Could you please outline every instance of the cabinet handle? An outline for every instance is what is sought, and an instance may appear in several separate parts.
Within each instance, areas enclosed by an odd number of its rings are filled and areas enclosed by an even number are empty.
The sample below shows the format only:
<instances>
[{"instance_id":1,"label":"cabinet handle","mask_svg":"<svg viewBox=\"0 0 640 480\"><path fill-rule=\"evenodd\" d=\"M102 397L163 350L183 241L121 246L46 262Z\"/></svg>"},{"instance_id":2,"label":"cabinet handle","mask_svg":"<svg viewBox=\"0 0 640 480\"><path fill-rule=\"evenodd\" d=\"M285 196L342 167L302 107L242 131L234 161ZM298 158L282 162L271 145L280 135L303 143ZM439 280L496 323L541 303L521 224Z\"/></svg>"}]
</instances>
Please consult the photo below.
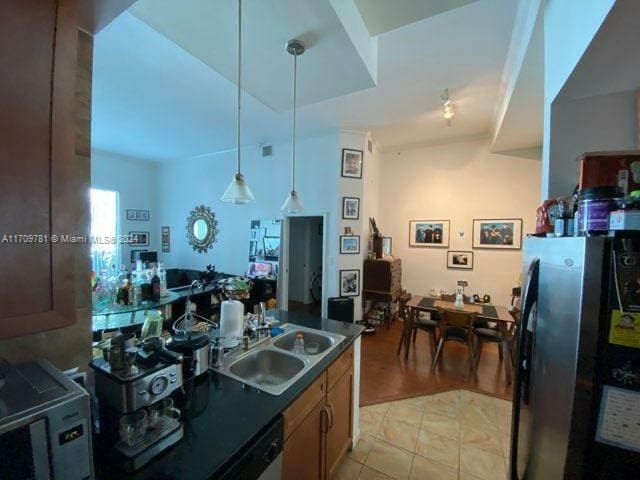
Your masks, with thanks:
<instances>
[{"instance_id":1,"label":"cabinet handle","mask_svg":"<svg viewBox=\"0 0 640 480\"><path fill-rule=\"evenodd\" d=\"M335 414L333 405L331 401L329 401L329 406L328 404L330 411L330 422L329 429L330 431L333 427L334 423L334 414Z\"/></svg>"},{"instance_id":2,"label":"cabinet handle","mask_svg":"<svg viewBox=\"0 0 640 480\"><path fill-rule=\"evenodd\" d=\"M327 406L324 406L322 411L323 413L321 423L322 421L322 429L323 433L327 433L329 430L329 418L330 414Z\"/></svg>"}]
</instances>

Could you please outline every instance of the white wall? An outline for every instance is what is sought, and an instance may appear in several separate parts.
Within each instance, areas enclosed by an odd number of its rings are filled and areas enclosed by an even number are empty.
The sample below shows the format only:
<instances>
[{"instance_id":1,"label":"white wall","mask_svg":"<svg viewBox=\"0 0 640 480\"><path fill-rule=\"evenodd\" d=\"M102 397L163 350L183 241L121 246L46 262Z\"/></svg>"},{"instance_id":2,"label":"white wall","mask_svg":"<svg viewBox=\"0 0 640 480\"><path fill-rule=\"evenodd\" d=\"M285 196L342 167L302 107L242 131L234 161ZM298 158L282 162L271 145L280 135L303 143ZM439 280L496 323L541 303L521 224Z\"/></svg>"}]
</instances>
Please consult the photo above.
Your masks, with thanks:
<instances>
[{"instance_id":1,"label":"white wall","mask_svg":"<svg viewBox=\"0 0 640 480\"><path fill-rule=\"evenodd\" d=\"M549 164L549 175L546 181L549 196L553 197L570 194L578 182L579 164L576 160L579 155L589 151L630 150L637 148L637 124L636 91L625 92L554 103L551 108L551 135L549 139L549 154L553 162Z\"/></svg>"},{"instance_id":2,"label":"white wall","mask_svg":"<svg viewBox=\"0 0 640 480\"><path fill-rule=\"evenodd\" d=\"M563 136L567 131L557 131L553 124L554 113L552 106L554 101L565 84L616 1L617 0L547 0L544 13L545 57L545 77L542 184L541 193L542 198L550 198L566 193L566 186L573 180L566 176L567 170L562 166L556 172L556 164L574 160L555 156L551 149L551 145L558 135ZM577 128L573 126L569 131Z\"/></svg>"},{"instance_id":3,"label":"white wall","mask_svg":"<svg viewBox=\"0 0 640 480\"><path fill-rule=\"evenodd\" d=\"M521 268L521 251L474 250L474 267L472 271L446 269L446 248L408 248L409 221L413 219L451 219L449 250L472 250L472 219L477 218L524 218L523 233L532 232L535 228L535 211L539 203L540 161L490 153L490 140L486 139L408 150L399 152L386 152L382 153L380 192L380 212L378 223L382 233L393 238L393 253L403 261L403 287L414 294L427 294L431 288L443 288L454 292L457 280L468 280L469 286L468 293L489 293L496 304L506 304L513 286L517 281Z\"/></svg>"},{"instance_id":4,"label":"white wall","mask_svg":"<svg viewBox=\"0 0 640 480\"><path fill-rule=\"evenodd\" d=\"M248 238L251 219L282 218L281 207L290 189L291 149L290 143L274 145L274 157L260 157L258 148L243 149L243 171L256 199L255 203L241 206L222 203L220 198L230 181L235 170L235 152L222 153L204 158L192 159L162 165L159 174L161 195L159 204L160 224L171 226L172 236L171 253L161 255L168 267L202 269L208 264L215 264L218 271L235 274L242 274L246 271L248 260ZM338 160L339 135L337 131L326 136L298 140L296 146L297 151L296 186L304 206L303 216L328 214L327 228L330 239L337 239L338 197L337 177L339 173ZM211 207L219 222L218 242L205 254L194 252L188 244L185 233L187 215L191 209L201 204ZM337 271L329 271L327 279L329 296L337 293ZM328 261L334 270L338 247L337 240L328 243Z\"/></svg>"},{"instance_id":5,"label":"white wall","mask_svg":"<svg viewBox=\"0 0 640 480\"><path fill-rule=\"evenodd\" d=\"M132 247L136 249L160 250L160 225L158 217L158 199L160 195L158 188L158 163L149 161L137 159L99 150L92 150L91 167L91 184L92 188L111 190L118 192L120 218L119 219L119 228L120 234L125 235L132 231L144 231L149 232L149 247ZM150 221L127 221L126 214L127 209L150 210ZM121 263L130 268L130 247L126 245L121 245Z\"/></svg>"}]
</instances>

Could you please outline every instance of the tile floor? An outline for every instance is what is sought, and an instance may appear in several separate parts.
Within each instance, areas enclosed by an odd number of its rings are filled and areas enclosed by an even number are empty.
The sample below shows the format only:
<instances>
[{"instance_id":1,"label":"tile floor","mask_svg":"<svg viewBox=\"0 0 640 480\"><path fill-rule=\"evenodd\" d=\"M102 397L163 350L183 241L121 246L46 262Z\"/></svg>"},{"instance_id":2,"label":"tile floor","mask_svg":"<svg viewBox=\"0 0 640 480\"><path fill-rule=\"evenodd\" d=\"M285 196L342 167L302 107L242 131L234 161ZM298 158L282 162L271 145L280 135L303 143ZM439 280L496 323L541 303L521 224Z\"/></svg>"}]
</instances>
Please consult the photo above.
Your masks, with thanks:
<instances>
[{"instance_id":1,"label":"tile floor","mask_svg":"<svg viewBox=\"0 0 640 480\"><path fill-rule=\"evenodd\" d=\"M417 480L505 480L508 459L511 416L511 402L465 390L455 390L448 392L362 407L360 411L360 424L361 436L357 445L345 458L335 475L335 480L376 480L380 479Z\"/></svg>"}]
</instances>

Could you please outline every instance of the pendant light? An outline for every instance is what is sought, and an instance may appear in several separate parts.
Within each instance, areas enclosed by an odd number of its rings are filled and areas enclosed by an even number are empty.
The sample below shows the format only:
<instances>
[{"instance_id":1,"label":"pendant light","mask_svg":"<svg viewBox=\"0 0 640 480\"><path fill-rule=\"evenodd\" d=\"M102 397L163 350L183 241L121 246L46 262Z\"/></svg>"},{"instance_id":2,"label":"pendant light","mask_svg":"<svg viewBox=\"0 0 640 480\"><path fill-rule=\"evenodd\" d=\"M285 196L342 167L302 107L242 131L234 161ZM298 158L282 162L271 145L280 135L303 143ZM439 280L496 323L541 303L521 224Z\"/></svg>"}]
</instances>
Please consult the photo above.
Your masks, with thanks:
<instances>
[{"instance_id":1,"label":"pendant light","mask_svg":"<svg viewBox=\"0 0 640 480\"><path fill-rule=\"evenodd\" d=\"M298 213L303 211L303 206L295 187L296 140L296 106L297 84L297 58L305 52L305 47L303 43L296 39L289 41L286 46L286 51L294 57L293 93L293 126L292 149L292 173L291 190L281 209L284 213Z\"/></svg>"},{"instance_id":2,"label":"pendant light","mask_svg":"<svg viewBox=\"0 0 640 480\"><path fill-rule=\"evenodd\" d=\"M242 48L241 39L242 41L242 0L238 0L238 63L237 68L238 72L237 85L237 171L228 187L221 198L221 201L236 204L245 204L253 202L255 199L241 171L241 70Z\"/></svg>"}]
</instances>

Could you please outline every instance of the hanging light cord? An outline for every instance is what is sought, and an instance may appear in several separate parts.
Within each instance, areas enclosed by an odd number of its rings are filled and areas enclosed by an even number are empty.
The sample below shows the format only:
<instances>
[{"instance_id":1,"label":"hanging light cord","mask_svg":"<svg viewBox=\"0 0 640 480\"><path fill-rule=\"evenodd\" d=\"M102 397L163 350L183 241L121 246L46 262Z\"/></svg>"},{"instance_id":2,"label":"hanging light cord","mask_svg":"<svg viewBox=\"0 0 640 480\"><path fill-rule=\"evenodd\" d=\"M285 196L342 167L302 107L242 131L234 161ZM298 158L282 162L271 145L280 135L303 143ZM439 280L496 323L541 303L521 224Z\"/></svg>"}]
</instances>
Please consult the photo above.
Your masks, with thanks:
<instances>
[{"instance_id":1,"label":"hanging light cord","mask_svg":"<svg viewBox=\"0 0 640 480\"><path fill-rule=\"evenodd\" d=\"M242 30L242 0L238 0L238 63L237 67L238 73L237 107L237 175L241 174L241 101L241 68L242 50L241 46Z\"/></svg>"},{"instance_id":2,"label":"hanging light cord","mask_svg":"<svg viewBox=\"0 0 640 480\"><path fill-rule=\"evenodd\" d=\"M292 191L295 191L295 169L296 147L296 106L297 84L297 59L298 55L294 53L294 68L293 91L293 127L292 150Z\"/></svg>"}]
</instances>

